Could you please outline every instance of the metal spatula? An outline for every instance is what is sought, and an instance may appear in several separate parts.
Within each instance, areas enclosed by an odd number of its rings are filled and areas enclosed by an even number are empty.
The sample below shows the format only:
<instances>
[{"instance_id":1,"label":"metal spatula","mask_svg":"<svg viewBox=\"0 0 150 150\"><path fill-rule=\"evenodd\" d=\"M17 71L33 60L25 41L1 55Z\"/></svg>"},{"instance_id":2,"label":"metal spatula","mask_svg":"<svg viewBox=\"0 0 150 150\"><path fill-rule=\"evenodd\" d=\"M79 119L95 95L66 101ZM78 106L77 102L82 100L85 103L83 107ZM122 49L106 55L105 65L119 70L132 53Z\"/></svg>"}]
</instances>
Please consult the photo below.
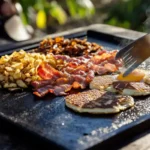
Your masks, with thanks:
<instances>
[{"instance_id":1,"label":"metal spatula","mask_svg":"<svg viewBox=\"0 0 150 150\"><path fill-rule=\"evenodd\" d=\"M144 61L149 57L150 57L150 34L146 34L146 35L136 40L130 44L119 51L116 56L116 59L122 59L125 67L126 69L126 70L123 75L123 76L127 76L130 73L136 68Z\"/></svg>"}]
</instances>

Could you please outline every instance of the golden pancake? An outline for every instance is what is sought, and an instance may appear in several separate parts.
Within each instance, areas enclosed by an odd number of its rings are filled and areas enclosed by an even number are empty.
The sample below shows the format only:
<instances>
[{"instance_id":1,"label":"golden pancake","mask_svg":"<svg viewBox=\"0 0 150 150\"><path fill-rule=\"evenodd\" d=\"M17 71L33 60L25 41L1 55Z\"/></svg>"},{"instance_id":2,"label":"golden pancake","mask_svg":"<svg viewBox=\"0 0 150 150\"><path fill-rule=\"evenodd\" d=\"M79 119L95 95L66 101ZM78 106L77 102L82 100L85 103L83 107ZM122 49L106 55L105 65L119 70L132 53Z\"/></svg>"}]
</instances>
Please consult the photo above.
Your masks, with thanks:
<instances>
[{"instance_id":1,"label":"golden pancake","mask_svg":"<svg viewBox=\"0 0 150 150\"><path fill-rule=\"evenodd\" d=\"M147 84L143 82L130 82L116 81L117 82L113 82L113 83L109 88L108 86L107 91L114 92L124 95L137 96L150 95L150 85Z\"/></svg>"},{"instance_id":2,"label":"golden pancake","mask_svg":"<svg viewBox=\"0 0 150 150\"><path fill-rule=\"evenodd\" d=\"M69 95L65 97L66 106L75 111L81 113L101 114L106 114L117 113L128 108L133 106L134 104L134 99L130 96L117 95L113 93L104 91L96 90L98 89L92 89L94 90L90 90L76 94Z\"/></svg>"},{"instance_id":3,"label":"golden pancake","mask_svg":"<svg viewBox=\"0 0 150 150\"><path fill-rule=\"evenodd\" d=\"M146 84L150 84L150 73L148 73L144 76L143 80Z\"/></svg>"},{"instance_id":4,"label":"golden pancake","mask_svg":"<svg viewBox=\"0 0 150 150\"><path fill-rule=\"evenodd\" d=\"M89 85L90 89L94 89L105 90L108 86L112 85L113 82L117 81L134 82L138 82L143 81L144 76L148 73L144 70L140 69L136 69L136 70L132 72L132 73L125 77L124 78L122 72L121 74L113 75L108 75L98 76L94 77L92 81L91 81Z\"/></svg>"},{"instance_id":5,"label":"golden pancake","mask_svg":"<svg viewBox=\"0 0 150 150\"><path fill-rule=\"evenodd\" d=\"M89 87L91 88L89 89L95 89L104 90L116 80L115 77L116 79L116 75L105 75L101 76L98 76L94 77L94 78L90 83Z\"/></svg>"}]
</instances>

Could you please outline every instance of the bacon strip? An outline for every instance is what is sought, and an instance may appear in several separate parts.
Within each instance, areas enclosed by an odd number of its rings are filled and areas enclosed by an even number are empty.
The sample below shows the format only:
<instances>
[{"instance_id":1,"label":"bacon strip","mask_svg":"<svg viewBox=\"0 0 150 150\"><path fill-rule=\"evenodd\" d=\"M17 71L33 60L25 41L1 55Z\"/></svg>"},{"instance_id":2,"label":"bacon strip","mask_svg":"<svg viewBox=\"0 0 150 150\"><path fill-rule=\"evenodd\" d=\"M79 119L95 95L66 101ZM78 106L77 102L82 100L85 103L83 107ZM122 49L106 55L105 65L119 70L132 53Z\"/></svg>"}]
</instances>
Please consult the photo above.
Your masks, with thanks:
<instances>
[{"instance_id":1,"label":"bacon strip","mask_svg":"<svg viewBox=\"0 0 150 150\"><path fill-rule=\"evenodd\" d=\"M38 74L42 79L47 80L54 78L59 78L61 76L60 72L51 66L47 63L42 63L38 68L37 72L38 70Z\"/></svg>"}]
</instances>

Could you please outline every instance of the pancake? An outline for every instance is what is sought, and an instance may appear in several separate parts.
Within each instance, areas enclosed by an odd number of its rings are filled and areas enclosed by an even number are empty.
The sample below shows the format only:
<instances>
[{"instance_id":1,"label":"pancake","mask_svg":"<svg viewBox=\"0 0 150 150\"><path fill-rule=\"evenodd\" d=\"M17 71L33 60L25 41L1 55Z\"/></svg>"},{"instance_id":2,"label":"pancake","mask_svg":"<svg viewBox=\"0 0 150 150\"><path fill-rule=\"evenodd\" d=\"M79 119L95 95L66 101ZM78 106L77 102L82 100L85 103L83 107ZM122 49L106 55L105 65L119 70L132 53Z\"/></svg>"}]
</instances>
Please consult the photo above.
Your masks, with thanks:
<instances>
[{"instance_id":1,"label":"pancake","mask_svg":"<svg viewBox=\"0 0 150 150\"><path fill-rule=\"evenodd\" d=\"M75 111L81 113L101 114L110 114L117 113L128 108L132 107L134 104L134 99L130 96L117 95L113 93L104 91L96 90L98 89L92 89L94 90L90 90L76 94L69 95L65 97L65 100L66 106Z\"/></svg>"},{"instance_id":2,"label":"pancake","mask_svg":"<svg viewBox=\"0 0 150 150\"><path fill-rule=\"evenodd\" d=\"M90 83L89 87L91 88L89 89L95 89L104 90L116 80L115 77L116 79L116 75L105 75L101 76L98 76L94 77L94 78Z\"/></svg>"},{"instance_id":3,"label":"pancake","mask_svg":"<svg viewBox=\"0 0 150 150\"><path fill-rule=\"evenodd\" d=\"M144 78L143 79L143 80L145 83L150 85L150 74L148 74L150 73L146 74Z\"/></svg>"},{"instance_id":4,"label":"pancake","mask_svg":"<svg viewBox=\"0 0 150 150\"><path fill-rule=\"evenodd\" d=\"M138 96L150 95L150 85L147 84L143 82L127 82L119 81L115 81L111 86L107 88L107 91L118 93L123 95Z\"/></svg>"}]
</instances>

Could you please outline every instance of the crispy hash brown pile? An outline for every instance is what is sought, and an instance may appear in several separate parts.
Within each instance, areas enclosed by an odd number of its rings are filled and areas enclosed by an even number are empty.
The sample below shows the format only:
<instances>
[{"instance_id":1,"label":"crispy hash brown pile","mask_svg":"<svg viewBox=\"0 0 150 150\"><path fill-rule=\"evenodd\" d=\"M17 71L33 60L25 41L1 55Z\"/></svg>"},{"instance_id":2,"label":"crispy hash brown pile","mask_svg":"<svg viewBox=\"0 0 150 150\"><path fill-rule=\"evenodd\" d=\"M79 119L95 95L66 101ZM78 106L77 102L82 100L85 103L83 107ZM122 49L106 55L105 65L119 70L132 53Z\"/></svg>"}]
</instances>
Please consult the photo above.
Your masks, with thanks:
<instances>
[{"instance_id":1,"label":"crispy hash brown pile","mask_svg":"<svg viewBox=\"0 0 150 150\"><path fill-rule=\"evenodd\" d=\"M84 40L78 39L65 39L62 37L58 37L54 39L48 38L43 40L40 44L39 48L36 50L38 51L46 53L61 54L71 56L78 56L87 55L103 50L103 47L95 43L86 42L88 41L85 38Z\"/></svg>"},{"instance_id":2,"label":"crispy hash brown pile","mask_svg":"<svg viewBox=\"0 0 150 150\"><path fill-rule=\"evenodd\" d=\"M92 81L95 75L101 75L115 73L122 64L120 61L115 60L115 58L117 51L111 51L109 52L105 50L101 46L94 43L90 43L85 40L75 39L70 39L72 40L61 38L56 38L54 39L46 39L41 42L39 48L35 50L35 52L30 53L22 50L18 52L15 52L10 55L5 55L0 58L0 86L3 88L7 88L12 90L18 88L26 88L31 84L33 88L34 94L40 97L44 96L48 93L52 93L56 95L67 95L71 89L84 89L88 87L90 82Z\"/></svg>"},{"instance_id":3,"label":"crispy hash brown pile","mask_svg":"<svg viewBox=\"0 0 150 150\"><path fill-rule=\"evenodd\" d=\"M20 52L14 52L10 55L6 55L1 57L0 60L0 87L4 88L8 88L12 89L17 88L27 88L29 84L33 81L42 80L42 79L38 74L38 67L43 63L47 63L53 66L56 64L54 57L51 54L47 55L36 53L28 53L22 50L18 51Z\"/></svg>"}]
</instances>

